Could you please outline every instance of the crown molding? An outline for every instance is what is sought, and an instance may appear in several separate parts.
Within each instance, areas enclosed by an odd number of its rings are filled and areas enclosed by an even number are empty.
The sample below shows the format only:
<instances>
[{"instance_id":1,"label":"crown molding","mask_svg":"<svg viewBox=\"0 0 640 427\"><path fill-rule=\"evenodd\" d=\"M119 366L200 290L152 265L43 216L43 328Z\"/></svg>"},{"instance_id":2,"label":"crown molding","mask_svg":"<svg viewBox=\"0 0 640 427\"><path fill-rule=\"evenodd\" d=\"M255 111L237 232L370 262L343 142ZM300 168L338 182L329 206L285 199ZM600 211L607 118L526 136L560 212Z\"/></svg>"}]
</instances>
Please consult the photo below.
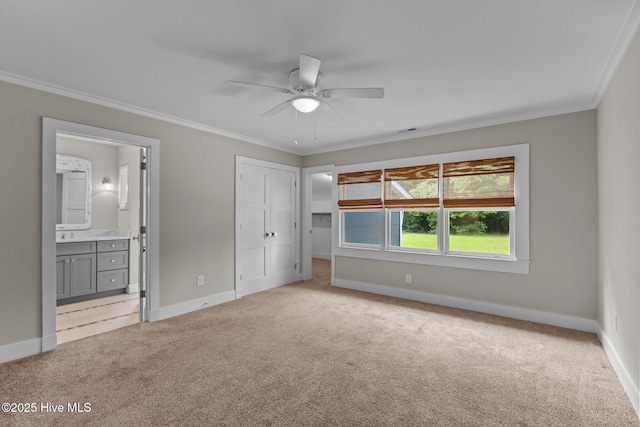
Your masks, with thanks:
<instances>
[{"instance_id":1,"label":"crown molding","mask_svg":"<svg viewBox=\"0 0 640 427\"><path fill-rule=\"evenodd\" d=\"M431 136L455 132L523 121L590 110L594 109L598 106L592 102L577 102L573 103L551 106L547 106L529 110L522 111L462 120L418 129L414 131L376 137L353 140L342 144L325 147L321 147L304 151L304 155L311 155L347 149L359 148L367 146L414 139Z\"/></svg>"},{"instance_id":2,"label":"crown molding","mask_svg":"<svg viewBox=\"0 0 640 427\"><path fill-rule=\"evenodd\" d=\"M606 92L619 66L635 38L637 37L640 30L640 0L634 0L623 26L620 31L616 42L613 46L608 58L607 62L604 66L597 84L592 94L591 102L597 106Z\"/></svg>"},{"instance_id":3,"label":"crown molding","mask_svg":"<svg viewBox=\"0 0 640 427\"><path fill-rule=\"evenodd\" d=\"M286 147L263 140L228 131L157 112L128 104L123 103L75 90L41 81L20 76L5 72L0 69L0 80L5 82L38 90L110 108L190 128L221 136L268 147L277 150L299 155L303 154L298 150L290 149Z\"/></svg>"}]
</instances>

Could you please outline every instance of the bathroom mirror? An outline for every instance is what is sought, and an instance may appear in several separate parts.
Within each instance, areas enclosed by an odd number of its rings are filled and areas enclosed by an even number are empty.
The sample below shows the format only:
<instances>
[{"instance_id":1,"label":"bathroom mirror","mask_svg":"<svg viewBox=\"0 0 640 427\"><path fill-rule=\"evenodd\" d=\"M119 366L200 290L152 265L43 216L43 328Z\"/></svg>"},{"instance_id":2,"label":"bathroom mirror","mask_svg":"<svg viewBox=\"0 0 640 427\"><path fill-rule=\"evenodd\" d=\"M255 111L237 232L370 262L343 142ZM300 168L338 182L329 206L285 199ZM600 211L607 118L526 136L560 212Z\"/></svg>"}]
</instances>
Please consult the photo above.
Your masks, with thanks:
<instances>
[{"instance_id":1,"label":"bathroom mirror","mask_svg":"<svg viewBox=\"0 0 640 427\"><path fill-rule=\"evenodd\" d=\"M90 228L91 222L92 167L90 160L64 155L56 155L56 230L77 230Z\"/></svg>"}]
</instances>

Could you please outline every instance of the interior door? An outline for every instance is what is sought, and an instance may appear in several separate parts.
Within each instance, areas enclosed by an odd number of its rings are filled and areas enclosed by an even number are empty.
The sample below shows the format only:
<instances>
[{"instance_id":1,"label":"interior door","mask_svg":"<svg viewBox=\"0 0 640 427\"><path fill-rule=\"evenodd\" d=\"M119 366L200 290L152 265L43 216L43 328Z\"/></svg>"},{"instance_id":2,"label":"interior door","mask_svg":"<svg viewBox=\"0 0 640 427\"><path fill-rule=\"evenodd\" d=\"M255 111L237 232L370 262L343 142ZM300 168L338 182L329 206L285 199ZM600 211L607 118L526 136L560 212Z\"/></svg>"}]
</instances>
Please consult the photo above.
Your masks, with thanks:
<instances>
[{"instance_id":1,"label":"interior door","mask_svg":"<svg viewBox=\"0 0 640 427\"><path fill-rule=\"evenodd\" d=\"M147 187L148 179L148 175L147 148L140 148L140 176L139 195L140 199L139 216L138 258L138 268L139 298L139 317L141 321L148 321L148 298L147 293L148 289L147 282L148 278L147 245L148 209L148 191Z\"/></svg>"},{"instance_id":2,"label":"interior door","mask_svg":"<svg viewBox=\"0 0 640 427\"><path fill-rule=\"evenodd\" d=\"M293 282L296 278L295 259L295 195L296 177L293 172L273 169L270 172L270 214L271 220L270 224L271 266L271 280L273 287Z\"/></svg>"},{"instance_id":3,"label":"interior door","mask_svg":"<svg viewBox=\"0 0 640 427\"><path fill-rule=\"evenodd\" d=\"M240 250L239 264L240 270L240 294L245 295L269 288L270 264L270 211L269 207L270 191L270 172L268 168L256 166L243 165L240 175L239 190L240 205L242 206L238 235Z\"/></svg>"},{"instance_id":4,"label":"interior door","mask_svg":"<svg viewBox=\"0 0 640 427\"><path fill-rule=\"evenodd\" d=\"M296 281L296 241L295 237L296 221L296 173L264 166L240 163L238 167L237 186L237 266L239 274L236 276L238 297Z\"/></svg>"}]
</instances>

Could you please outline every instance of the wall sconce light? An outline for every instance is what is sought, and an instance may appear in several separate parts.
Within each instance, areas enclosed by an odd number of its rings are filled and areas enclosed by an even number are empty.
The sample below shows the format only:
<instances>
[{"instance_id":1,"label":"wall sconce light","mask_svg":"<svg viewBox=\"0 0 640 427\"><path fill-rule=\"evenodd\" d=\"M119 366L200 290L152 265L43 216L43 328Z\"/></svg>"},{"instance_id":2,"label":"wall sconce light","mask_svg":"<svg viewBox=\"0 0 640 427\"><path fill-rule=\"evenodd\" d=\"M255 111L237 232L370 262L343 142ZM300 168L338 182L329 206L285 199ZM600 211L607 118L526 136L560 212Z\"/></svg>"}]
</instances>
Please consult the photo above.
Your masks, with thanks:
<instances>
[{"instance_id":1,"label":"wall sconce light","mask_svg":"<svg viewBox=\"0 0 640 427\"><path fill-rule=\"evenodd\" d=\"M102 184L104 184L106 190L113 190L114 187L110 178L111 177L104 177L102 180Z\"/></svg>"}]
</instances>

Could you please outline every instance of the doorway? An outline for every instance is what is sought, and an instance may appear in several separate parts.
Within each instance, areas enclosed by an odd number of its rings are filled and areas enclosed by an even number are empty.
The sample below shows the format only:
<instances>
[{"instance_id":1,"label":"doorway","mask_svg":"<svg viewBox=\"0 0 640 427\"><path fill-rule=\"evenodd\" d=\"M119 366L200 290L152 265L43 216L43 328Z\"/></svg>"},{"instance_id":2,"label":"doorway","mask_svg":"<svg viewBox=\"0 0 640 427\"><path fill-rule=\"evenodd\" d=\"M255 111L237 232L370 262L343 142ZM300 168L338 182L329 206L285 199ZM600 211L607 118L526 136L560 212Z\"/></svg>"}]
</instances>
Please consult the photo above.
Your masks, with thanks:
<instances>
[{"instance_id":1,"label":"doorway","mask_svg":"<svg viewBox=\"0 0 640 427\"><path fill-rule=\"evenodd\" d=\"M329 261L333 269L332 254L335 216L333 211L335 186L333 182L333 174L334 164L322 166L305 168L302 170L303 180L303 224L302 243L303 247L302 270L303 280L309 280L313 279L313 260Z\"/></svg>"},{"instance_id":2,"label":"doorway","mask_svg":"<svg viewBox=\"0 0 640 427\"><path fill-rule=\"evenodd\" d=\"M113 299L126 288L130 292L123 297L131 310L131 306L138 305L138 312L128 318L136 320L149 320L157 310L158 280L158 223L159 141L155 139L43 117L42 270L43 319L42 351L54 350L58 343L58 304L60 293L58 264L64 261L56 253L57 242L63 242L63 250L72 249L78 238L94 240L95 248L90 248L89 252L95 250L95 268L87 276L103 284L102 288L96 285L96 295L110 297L109 301L103 300L96 304L95 295L62 295L62 301L80 304L76 310L61 310L66 313L74 312L86 316L96 310L102 316L121 302ZM59 143L62 151L84 153L84 157L95 156L96 166L100 164L99 172L92 179L91 201L93 206L89 222L81 229L56 225L56 154ZM104 232L115 232L118 240L101 241ZM104 265L102 257L115 263L124 260L121 266ZM69 257L71 272L77 252L73 252ZM104 157L113 157L117 159L113 165L105 162ZM90 154L95 149L102 152ZM84 319L89 324L92 319Z\"/></svg>"}]
</instances>

